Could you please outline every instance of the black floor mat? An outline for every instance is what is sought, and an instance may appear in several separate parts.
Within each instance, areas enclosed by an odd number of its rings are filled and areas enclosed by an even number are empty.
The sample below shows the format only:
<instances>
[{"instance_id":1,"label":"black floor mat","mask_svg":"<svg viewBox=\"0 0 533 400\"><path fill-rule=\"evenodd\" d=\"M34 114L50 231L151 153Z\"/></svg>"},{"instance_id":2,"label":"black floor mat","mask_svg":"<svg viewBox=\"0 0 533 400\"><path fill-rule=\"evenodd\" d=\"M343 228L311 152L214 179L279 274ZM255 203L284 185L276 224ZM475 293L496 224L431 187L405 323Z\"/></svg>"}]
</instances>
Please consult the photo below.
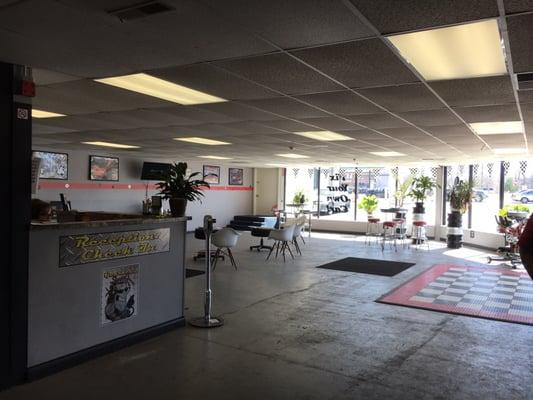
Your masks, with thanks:
<instances>
[{"instance_id":1,"label":"black floor mat","mask_svg":"<svg viewBox=\"0 0 533 400\"><path fill-rule=\"evenodd\" d=\"M205 274L205 271L204 271L193 269L186 268L186 278L188 278L200 275Z\"/></svg>"},{"instance_id":2,"label":"black floor mat","mask_svg":"<svg viewBox=\"0 0 533 400\"><path fill-rule=\"evenodd\" d=\"M368 259L351 257L347 257L330 263L319 266L316 268L330 269L342 271L361 273L388 276L393 276L416 264L414 263L400 262L376 259Z\"/></svg>"}]
</instances>

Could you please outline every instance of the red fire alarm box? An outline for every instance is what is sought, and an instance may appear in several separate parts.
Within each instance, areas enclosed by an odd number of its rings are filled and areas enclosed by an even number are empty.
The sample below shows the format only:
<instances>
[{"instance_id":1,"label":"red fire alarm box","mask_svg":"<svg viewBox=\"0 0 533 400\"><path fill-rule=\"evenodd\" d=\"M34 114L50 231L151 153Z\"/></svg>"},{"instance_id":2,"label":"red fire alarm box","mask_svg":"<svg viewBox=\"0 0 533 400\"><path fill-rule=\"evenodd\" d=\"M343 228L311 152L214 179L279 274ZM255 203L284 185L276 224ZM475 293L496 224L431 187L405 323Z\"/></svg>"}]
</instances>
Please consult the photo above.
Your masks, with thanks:
<instances>
[{"instance_id":1,"label":"red fire alarm box","mask_svg":"<svg viewBox=\"0 0 533 400\"><path fill-rule=\"evenodd\" d=\"M23 80L22 79L20 88L21 92L20 94L27 97L35 97L36 92L35 87L35 83L31 81Z\"/></svg>"}]
</instances>

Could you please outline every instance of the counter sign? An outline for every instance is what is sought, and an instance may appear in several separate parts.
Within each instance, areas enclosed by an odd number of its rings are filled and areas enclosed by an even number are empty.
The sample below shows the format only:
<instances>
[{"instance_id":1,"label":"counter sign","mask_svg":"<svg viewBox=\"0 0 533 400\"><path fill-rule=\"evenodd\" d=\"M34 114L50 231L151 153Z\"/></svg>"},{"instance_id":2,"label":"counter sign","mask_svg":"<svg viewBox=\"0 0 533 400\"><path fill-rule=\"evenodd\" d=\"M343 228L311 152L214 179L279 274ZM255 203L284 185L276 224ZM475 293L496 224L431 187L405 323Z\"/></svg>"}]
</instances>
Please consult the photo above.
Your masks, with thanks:
<instances>
[{"instance_id":1,"label":"counter sign","mask_svg":"<svg viewBox=\"0 0 533 400\"><path fill-rule=\"evenodd\" d=\"M59 260L59 267L65 267L82 264L98 262L115 259L139 256L169 251L170 241L170 228L162 228L160 229L105 233L64 236L60 237Z\"/></svg>"}]
</instances>

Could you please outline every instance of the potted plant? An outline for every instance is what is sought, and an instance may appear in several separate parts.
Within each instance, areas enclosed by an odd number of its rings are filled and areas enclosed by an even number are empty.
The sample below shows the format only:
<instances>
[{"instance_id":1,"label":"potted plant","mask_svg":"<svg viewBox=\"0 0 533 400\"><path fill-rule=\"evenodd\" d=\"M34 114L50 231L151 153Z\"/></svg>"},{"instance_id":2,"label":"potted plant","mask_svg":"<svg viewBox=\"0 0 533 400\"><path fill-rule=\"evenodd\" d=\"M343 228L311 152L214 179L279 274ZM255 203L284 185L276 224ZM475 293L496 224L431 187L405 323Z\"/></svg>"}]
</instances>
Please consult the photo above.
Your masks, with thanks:
<instances>
[{"instance_id":1,"label":"potted plant","mask_svg":"<svg viewBox=\"0 0 533 400\"><path fill-rule=\"evenodd\" d=\"M448 215L448 223L447 246L454 249L462 247L462 216L468 209L472 201L474 184L473 182L463 181L456 177L450 195L450 205L451 211Z\"/></svg>"},{"instance_id":2,"label":"potted plant","mask_svg":"<svg viewBox=\"0 0 533 400\"><path fill-rule=\"evenodd\" d=\"M507 205L503 207L503 208L499 210L498 216L503 217L507 217L513 219L521 220L526 218L529 216L530 210L529 206L522 204L517 204L515 205Z\"/></svg>"},{"instance_id":3,"label":"potted plant","mask_svg":"<svg viewBox=\"0 0 533 400\"><path fill-rule=\"evenodd\" d=\"M398 208L402 208L404 204L405 199L407 198L409 194L409 190L413 182L413 178L414 177L410 176L404 180L398 187L398 189L394 195L397 201L397 206Z\"/></svg>"},{"instance_id":4,"label":"potted plant","mask_svg":"<svg viewBox=\"0 0 533 400\"><path fill-rule=\"evenodd\" d=\"M378 207L378 200L377 196L373 195L365 195L361 200L361 201L358 206L359 209L364 209L367 213L368 218L371 218L373 213Z\"/></svg>"},{"instance_id":5,"label":"potted plant","mask_svg":"<svg viewBox=\"0 0 533 400\"><path fill-rule=\"evenodd\" d=\"M408 194L415 202L415 206L413 209L413 220L423 220L423 216L425 213L424 202L430 194L433 189L440 187L435 180L428 176L421 176L419 177L413 178L410 192Z\"/></svg>"},{"instance_id":6,"label":"potted plant","mask_svg":"<svg viewBox=\"0 0 533 400\"><path fill-rule=\"evenodd\" d=\"M192 201L201 200L204 195L201 190L211 187L202 179L195 179L198 175L202 176L200 172L195 172L187 176L187 163L181 162L171 165L162 182L157 183L156 185L160 191L158 194L162 195L164 199L168 199L172 217L181 217L185 215L186 207L188 201Z\"/></svg>"},{"instance_id":7,"label":"potted plant","mask_svg":"<svg viewBox=\"0 0 533 400\"><path fill-rule=\"evenodd\" d=\"M293 204L298 205L304 205L306 201L305 194L301 190L296 192L293 198Z\"/></svg>"}]
</instances>

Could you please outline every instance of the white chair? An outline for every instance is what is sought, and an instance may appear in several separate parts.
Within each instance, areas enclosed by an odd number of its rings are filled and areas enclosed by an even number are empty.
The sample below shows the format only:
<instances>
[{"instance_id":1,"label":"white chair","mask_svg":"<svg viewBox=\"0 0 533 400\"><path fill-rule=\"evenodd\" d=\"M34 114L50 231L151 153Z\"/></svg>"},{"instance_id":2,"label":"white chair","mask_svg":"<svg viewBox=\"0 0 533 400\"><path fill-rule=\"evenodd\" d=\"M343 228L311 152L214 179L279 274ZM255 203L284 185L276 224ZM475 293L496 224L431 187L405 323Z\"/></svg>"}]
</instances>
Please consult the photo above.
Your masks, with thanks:
<instances>
[{"instance_id":1,"label":"white chair","mask_svg":"<svg viewBox=\"0 0 533 400\"><path fill-rule=\"evenodd\" d=\"M295 222L295 227L293 235L293 243L297 252L301 255L301 250L297 239L300 238L303 244L305 244L305 241L302 234L303 231L306 223L306 219L305 214L304 216L297 218Z\"/></svg>"},{"instance_id":2,"label":"white chair","mask_svg":"<svg viewBox=\"0 0 533 400\"><path fill-rule=\"evenodd\" d=\"M231 248L236 247L240 233L232 228L226 227L218 231L213 234L211 238L213 244L217 249L214 256L213 266L213 270L215 270L218 259L221 255L227 255L231 263L237 271L237 266L231 250Z\"/></svg>"},{"instance_id":3,"label":"white chair","mask_svg":"<svg viewBox=\"0 0 533 400\"><path fill-rule=\"evenodd\" d=\"M283 256L284 262L286 259L285 252L287 249L294 260L294 257L289 245L293 240L295 225L293 224L291 225L287 225L279 229L273 229L270 233L269 238L275 240L275 242L266 259L268 260L272 253L275 247L276 251L276 259L280 251Z\"/></svg>"}]
</instances>

